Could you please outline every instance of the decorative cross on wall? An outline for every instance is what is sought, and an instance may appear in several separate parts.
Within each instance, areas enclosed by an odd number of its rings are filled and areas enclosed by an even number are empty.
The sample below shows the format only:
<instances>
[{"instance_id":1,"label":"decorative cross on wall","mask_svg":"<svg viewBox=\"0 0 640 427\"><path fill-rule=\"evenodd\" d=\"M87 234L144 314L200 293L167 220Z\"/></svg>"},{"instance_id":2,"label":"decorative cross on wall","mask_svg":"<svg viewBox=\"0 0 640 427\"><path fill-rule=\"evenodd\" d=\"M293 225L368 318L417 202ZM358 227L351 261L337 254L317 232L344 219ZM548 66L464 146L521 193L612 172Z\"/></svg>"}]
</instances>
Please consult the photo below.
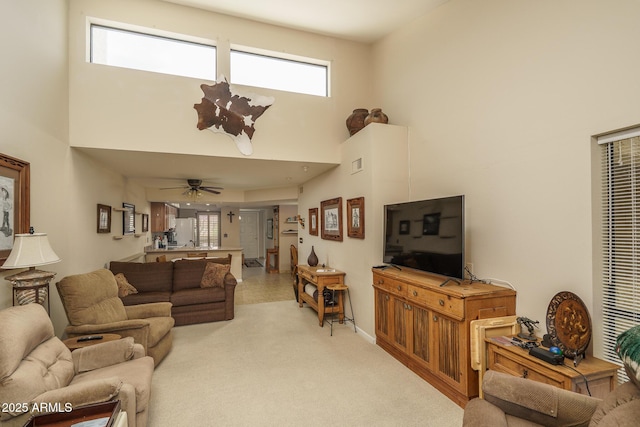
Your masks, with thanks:
<instances>
[{"instance_id":1,"label":"decorative cross on wall","mask_svg":"<svg viewBox=\"0 0 640 427\"><path fill-rule=\"evenodd\" d=\"M236 215L232 212L230 212L226 215L229 216L230 222L230 223L234 222L232 220L234 215Z\"/></svg>"}]
</instances>

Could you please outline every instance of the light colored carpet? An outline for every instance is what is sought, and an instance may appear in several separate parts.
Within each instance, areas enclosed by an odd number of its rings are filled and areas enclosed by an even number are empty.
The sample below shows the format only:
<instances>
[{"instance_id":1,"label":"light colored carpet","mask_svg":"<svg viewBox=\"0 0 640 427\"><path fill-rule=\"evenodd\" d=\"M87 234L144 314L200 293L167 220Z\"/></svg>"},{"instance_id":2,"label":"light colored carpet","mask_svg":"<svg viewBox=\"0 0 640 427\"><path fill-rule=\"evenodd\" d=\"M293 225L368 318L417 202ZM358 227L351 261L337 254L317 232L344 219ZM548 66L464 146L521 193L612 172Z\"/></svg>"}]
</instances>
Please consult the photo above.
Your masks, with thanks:
<instances>
[{"instance_id":1,"label":"light colored carpet","mask_svg":"<svg viewBox=\"0 0 640 427\"><path fill-rule=\"evenodd\" d=\"M457 427L461 425L463 410L381 349L355 334L351 323L334 325L333 337L327 326L320 328L317 323L317 313L308 307L300 308L294 300L237 306L235 320L176 327L173 349L155 370L151 397L149 427L209 426L412 426Z\"/></svg>"}]
</instances>

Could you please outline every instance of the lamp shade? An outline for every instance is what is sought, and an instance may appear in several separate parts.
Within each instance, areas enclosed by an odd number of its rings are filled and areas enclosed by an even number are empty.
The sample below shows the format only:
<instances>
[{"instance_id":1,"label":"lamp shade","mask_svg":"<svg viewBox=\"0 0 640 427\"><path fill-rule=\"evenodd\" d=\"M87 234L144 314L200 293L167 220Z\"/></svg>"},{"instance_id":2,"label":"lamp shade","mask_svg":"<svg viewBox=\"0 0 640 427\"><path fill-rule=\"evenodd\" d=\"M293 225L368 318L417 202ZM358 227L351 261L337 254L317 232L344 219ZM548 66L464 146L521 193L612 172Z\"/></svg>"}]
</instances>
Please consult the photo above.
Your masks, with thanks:
<instances>
[{"instance_id":1,"label":"lamp shade","mask_svg":"<svg viewBox=\"0 0 640 427\"><path fill-rule=\"evenodd\" d=\"M52 249L49 243L46 233L35 233L33 234L16 234L13 247L10 254L2 266L3 269L11 269L31 267L55 263L61 260Z\"/></svg>"}]
</instances>

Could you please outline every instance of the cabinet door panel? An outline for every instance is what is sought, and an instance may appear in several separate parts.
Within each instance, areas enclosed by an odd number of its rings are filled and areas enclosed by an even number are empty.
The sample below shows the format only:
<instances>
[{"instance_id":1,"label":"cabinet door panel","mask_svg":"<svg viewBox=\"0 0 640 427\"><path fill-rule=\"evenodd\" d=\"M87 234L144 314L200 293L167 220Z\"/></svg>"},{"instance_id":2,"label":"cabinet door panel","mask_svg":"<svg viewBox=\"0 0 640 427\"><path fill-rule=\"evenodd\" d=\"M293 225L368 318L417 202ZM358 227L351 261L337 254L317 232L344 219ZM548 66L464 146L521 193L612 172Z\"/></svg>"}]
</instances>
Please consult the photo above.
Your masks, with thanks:
<instances>
[{"instance_id":1,"label":"cabinet door panel","mask_svg":"<svg viewBox=\"0 0 640 427\"><path fill-rule=\"evenodd\" d=\"M458 322L443 316L437 316L436 327L438 331L438 349L436 350L438 354L438 372L444 377L460 383L462 370L460 365L462 358L460 352L460 330L461 324Z\"/></svg>"},{"instance_id":2,"label":"cabinet door panel","mask_svg":"<svg viewBox=\"0 0 640 427\"><path fill-rule=\"evenodd\" d=\"M377 334L382 336L388 339L390 334L390 319L389 314L390 300L390 296L386 293L376 290L376 310L375 314L376 318L376 330Z\"/></svg>"},{"instance_id":3,"label":"cabinet door panel","mask_svg":"<svg viewBox=\"0 0 640 427\"><path fill-rule=\"evenodd\" d=\"M417 306L413 306L412 311L413 315L412 352L413 356L423 362L429 365L432 338L430 331L430 317L431 315L429 310Z\"/></svg>"},{"instance_id":4,"label":"cabinet door panel","mask_svg":"<svg viewBox=\"0 0 640 427\"><path fill-rule=\"evenodd\" d=\"M393 298L392 297L393 320L393 340L396 345L402 349L406 349L407 345L407 330L406 313L405 302L399 299Z\"/></svg>"}]
</instances>

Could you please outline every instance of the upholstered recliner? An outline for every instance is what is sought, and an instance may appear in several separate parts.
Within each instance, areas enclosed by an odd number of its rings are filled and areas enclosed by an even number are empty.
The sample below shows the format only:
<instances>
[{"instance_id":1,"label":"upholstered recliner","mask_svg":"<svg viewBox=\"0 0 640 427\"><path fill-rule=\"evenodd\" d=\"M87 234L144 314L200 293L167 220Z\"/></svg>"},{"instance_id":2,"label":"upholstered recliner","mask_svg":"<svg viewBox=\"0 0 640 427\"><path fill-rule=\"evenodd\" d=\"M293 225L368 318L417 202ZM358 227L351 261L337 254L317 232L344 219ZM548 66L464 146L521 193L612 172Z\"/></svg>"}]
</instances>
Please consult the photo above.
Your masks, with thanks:
<instances>
[{"instance_id":1,"label":"upholstered recliner","mask_svg":"<svg viewBox=\"0 0 640 427\"><path fill-rule=\"evenodd\" d=\"M0 416L0 427L23 426L32 415L42 415L33 409L57 405L63 408L71 408L113 400L120 400L122 410L127 411L128 427L143 427L147 424L149 399L154 366L152 357L144 356L144 349L130 338L102 343L76 350L72 353L54 333L52 324L44 308L38 304L29 304L22 306L11 307L0 311L0 403L4 404Z\"/></svg>"},{"instance_id":2,"label":"upholstered recliner","mask_svg":"<svg viewBox=\"0 0 640 427\"><path fill-rule=\"evenodd\" d=\"M534 381L494 371L487 371L483 379L483 399L475 399L470 401L464 409L463 427L523 427L546 426L633 427L640 425L640 390L633 381L626 382L611 392L602 400Z\"/></svg>"},{"instance_id":3,"label":"upholstered recliner","mask_svg":"<svg viewBox=\"0 0 640 427\"><path fill-rule=\"evenodd\" d=\"M69 322L65 330L69 337L91 334L111 333L134 338L135 342L142 345L147 355L151 356L157 366L170 350L172 345L172 329L174 325L174 320L171 316L171 303L165 302L125 306L118 296L118 287L113 273L105 268L90 273L67 276L56 284L63 305Z\"/></svg>"}]
</instances>

